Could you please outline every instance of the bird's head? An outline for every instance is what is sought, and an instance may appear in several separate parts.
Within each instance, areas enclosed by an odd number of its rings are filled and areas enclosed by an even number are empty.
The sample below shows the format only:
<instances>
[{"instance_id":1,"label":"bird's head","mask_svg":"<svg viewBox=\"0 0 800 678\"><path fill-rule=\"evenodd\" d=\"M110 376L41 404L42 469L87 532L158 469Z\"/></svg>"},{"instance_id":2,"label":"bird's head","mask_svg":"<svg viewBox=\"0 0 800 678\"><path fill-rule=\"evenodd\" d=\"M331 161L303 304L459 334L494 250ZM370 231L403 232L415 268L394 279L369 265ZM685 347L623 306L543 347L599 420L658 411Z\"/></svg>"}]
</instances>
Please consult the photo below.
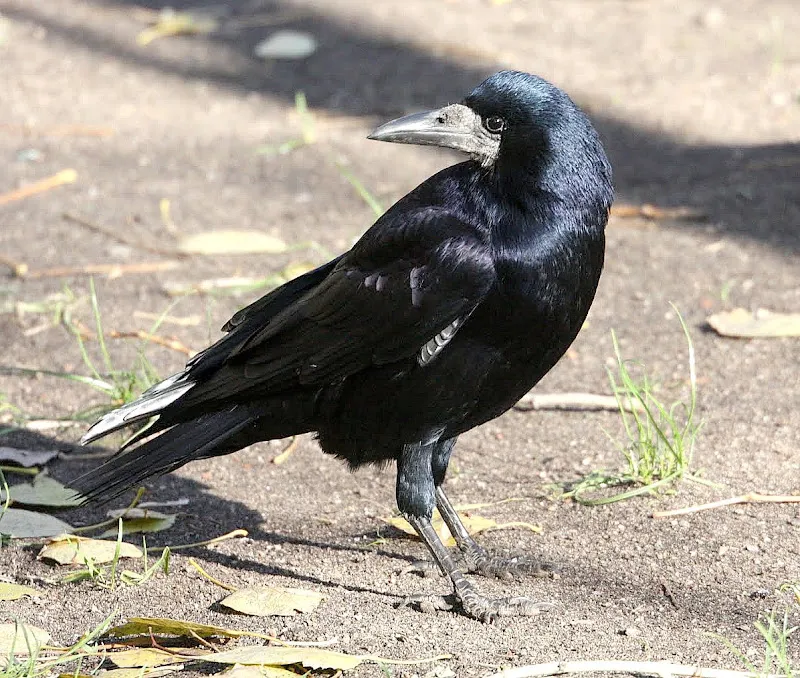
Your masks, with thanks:
<instances>
[{"instance_id":1,"label":"bird's head","mask_svg":"<svg viewBox=\"0 0 800 678\"><path fill-rule=\"evenodd\" d=\"M389 122L376 129L368 138L376 140L452 148L467 153L484 168L497 170L505 174L534 174L547 184L548 174L555 172L563 176L590 168L602 176L603 183L610 182L610 168L598 136L588 119L564 92L540 77L516 71L502 71L491 76L472 91L461 103L449 105L437 110L413 114Z\"/></svg>"}]
</instances>

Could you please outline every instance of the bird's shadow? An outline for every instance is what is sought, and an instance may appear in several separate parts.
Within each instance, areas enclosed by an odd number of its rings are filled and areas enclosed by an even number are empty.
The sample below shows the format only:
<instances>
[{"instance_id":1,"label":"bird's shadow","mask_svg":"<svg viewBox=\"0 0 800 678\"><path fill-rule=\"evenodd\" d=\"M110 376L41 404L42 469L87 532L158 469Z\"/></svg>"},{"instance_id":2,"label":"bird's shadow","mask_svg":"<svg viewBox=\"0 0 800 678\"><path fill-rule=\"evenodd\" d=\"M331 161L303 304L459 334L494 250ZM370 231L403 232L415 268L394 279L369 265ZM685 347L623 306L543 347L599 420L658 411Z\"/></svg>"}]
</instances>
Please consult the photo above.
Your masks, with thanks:
<instances>
[{"instance_id":1,"label":"bird's shadow","mask_svg":"<svg viewBox=\"0 0 800 678\"><path fill-rule=\"evenodd\" d=\"M388 566L398 572L425 554L422 544L411 556L402 549L358 546L346 543L309 538L295 534L264 530L262 514L239 501L216 495L201 483L186 477L170 474L159 479L158 500L163 501L178 497L191 499L186 511L170 530L148 536L148 545L167 545L200 541L244 527L248 530L248 538L263 547L264 554L271 552L268 546L289 544L311 552L336 552L347 555L370 554L397 564ZM629 575L624 566L613 570L598 568L589 563L569 560L550 552L545 559L557 565L559 575L557 580L543 586L549 595L566 600L585 597L588 591L602 591L604 598L610 601L628 600L633 607L648 606L657 609L665 604L664 583L655 570L649 584L632 589ZM243 570L265 577L282 577L319 587L377 596L393 605L403 600L405 587L400 586L396 591L334 581L263 560L199 546L181 552L226 568ZM23 429L11 428L3 437L3 445L30 450L58 449L63 457L47 466L47 473L65 483L96 465L99 461L77 458L87 450L79 446L58 440L44 434ZM753 614L738 601L722 595L711 598L697 598L690 587L685 591L677 584L672 584L681 604L680 614L712 620L723 618L747 624ZM105 506L91 506L70 510L65 517L73 524L93 524L107 517ZM432 591L444 592L448 587L444 579L436 578L429 584ZM39 547L23 547L22 551L34 559ZM342 540L364 535L342 532ZM542 554L515 554L538 557Z\"/></svg>"},{"instance_id":2,"label":"bird's shadow","mask_svg":"<svg viewBox=\"0 0 800 678\"><path fill-rule=\"evenodd\" d=\"M179 513L179 518L171 528L148 536L148 545L155 547L198 542L245 527L249 539L263 546L287 544L313 550L351 554L370 554L398 561L397 570L416 560L412 556L393 550L308 538L294 534L265 530L262 526L264 519L260 513L236 499L218 496L205 485L185 476L170 474L158 479L158 493L145 498L167 502L174 498L189 498L189 505L162 509ZM100 463L102 459L86 458L86 448L23 428L8 427L3 437L3 444L9 447L26 450L59 450L61 456L46 467L44 472L65 485ZM361 592L394 598L400 597L375 589L333 582L263 560L258 560L198 546L181 552L226 567L249 571L260 575L285 577L315 585ZM110 505L96 504L77 508L48 510L40 507L33 509L55 513L74 526L93 525L107 519ZM11 473L9 485L29 482L29 477ZM132 491L118 500L115 505L128 506ZM114 452L92 447L92 456ZM352 534L343 533L343 538L364 537L367 533ZM28 549L34 558L37 546Z\"/></svg>"}]
</instances>

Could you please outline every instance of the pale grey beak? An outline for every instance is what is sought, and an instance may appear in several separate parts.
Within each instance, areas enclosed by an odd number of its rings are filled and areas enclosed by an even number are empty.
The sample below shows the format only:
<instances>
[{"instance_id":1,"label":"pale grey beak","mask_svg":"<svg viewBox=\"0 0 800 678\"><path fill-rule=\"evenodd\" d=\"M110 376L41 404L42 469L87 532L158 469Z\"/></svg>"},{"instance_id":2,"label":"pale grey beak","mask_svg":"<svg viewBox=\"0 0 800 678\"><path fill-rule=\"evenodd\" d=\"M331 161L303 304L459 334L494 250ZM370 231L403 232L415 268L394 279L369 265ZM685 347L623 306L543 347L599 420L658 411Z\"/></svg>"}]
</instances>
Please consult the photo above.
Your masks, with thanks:
<instances>
[{"instance_id":1,"label":"pale grey beak","mask_svg":"<svg viewBox=\"0 0 800 678\"><path fill-rule=\"evenodd\" d=\"M437 110L413 114L393 120L377 128L368 138L373 140L420 145L430 145L456 149L484 159L495 159L499 146L499 140L485 130L482 124L480 116L467 106L460 104L453 104Z\"/></svg>"}]
</instances>

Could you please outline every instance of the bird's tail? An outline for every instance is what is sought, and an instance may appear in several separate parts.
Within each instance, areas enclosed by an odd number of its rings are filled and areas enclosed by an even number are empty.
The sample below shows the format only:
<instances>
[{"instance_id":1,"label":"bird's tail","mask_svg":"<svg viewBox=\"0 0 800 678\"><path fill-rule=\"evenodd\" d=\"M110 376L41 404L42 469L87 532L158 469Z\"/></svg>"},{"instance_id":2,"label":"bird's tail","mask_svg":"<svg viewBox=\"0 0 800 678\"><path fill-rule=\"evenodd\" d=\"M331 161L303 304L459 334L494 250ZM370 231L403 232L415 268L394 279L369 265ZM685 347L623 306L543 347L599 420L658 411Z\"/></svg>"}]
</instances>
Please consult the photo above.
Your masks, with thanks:
<instances>
[{"instance_id":1,"label":"bird's tail","mask_svg":"<svg viewBox=\"0 0 800 678\"><path fill-rule=\"evenodd\" d=\"M168 406L175 402L195 386L195 382L188 379L186 371L176 374L156 384L146 391L136 400L106 414L91 427L81 439L81 444L85 445L123 427L159 414Z\"/></svg>"},{"instance_id":2,"label":"bird's tail","mask_svg":"<svg viewBox=\"0 0 800 678\"><path fill-rule=\"evenodd\" d=\"M237 405L222 411L205 414L187 422L177 424L131 449L120 452L97 468L73 481L70 485L83 498L84 502L109 500L150 477L164 474L194 460L228 453L243 446L240 436L236 443L232 440L257 418L247 406Z\"/></svg>"}]
</instances>

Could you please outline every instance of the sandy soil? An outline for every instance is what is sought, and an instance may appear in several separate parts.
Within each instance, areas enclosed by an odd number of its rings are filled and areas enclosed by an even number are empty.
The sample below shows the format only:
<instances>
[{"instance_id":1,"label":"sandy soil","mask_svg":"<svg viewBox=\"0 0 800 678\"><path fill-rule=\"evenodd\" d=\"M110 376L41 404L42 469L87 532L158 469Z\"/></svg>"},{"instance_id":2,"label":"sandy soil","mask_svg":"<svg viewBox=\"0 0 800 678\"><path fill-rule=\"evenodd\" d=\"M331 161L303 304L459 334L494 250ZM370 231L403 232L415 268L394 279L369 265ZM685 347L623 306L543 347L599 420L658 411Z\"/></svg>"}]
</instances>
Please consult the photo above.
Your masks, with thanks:
<instances>
[{"instance_id":1,"label":"sandy soil","mask_svg":"<svg viewBox=\"0 0 800 678\"><path fill-rule=\"evenodd\" d=\"M96 278L105 326L124 332L150 327L137 312L161 313L169 303L163 285L238 275L270 275L293 263L316 263L344 248L373 220L371 211L342 176L341 162L386 205L457 157L443 152L368 142L367 131L389 117L459 99L485 76L503 66L536 72L563 86L595 119L614 163L620 202L694 207L708 216L704 222L611 220L605 276L587 326L567 356L538 390L607 392L613 327L626 355L644 361L667 396L685 393L686 347L670 301L680 308L696 341L702 428L694 463L718 488L684 483L677 495L588 508L554 498L550 486L620 462L605 433L621 434L615 413L512 412L462 438L451 469L449 491L458 504L527 498L481 511L499 521L539 522L543 532L501 531L485 534L480 541L497 552L526 552L561 565L559 578L476 582L486 593L527 595L557 603L550 614L485 626L451 611L430 615L392 606L409 593L441 591L444 582L397 573L423 552L420 543L400 538L380 521L394 510L392 470L351 473L305 438L285 465L269 463L286 442L259 445L231 457L197 463L150 484L149 500L189 499L173 529L151 536L149 544L183 544L245 527L250 537L176 555L170 576L111 592L89 584L55 585L61 573L35 559L36 546L16 543L0 551L0 575L42 588L42 598L0 604L0 621L17 618L48 628L57 642L70 643L109 614L163 616L277 633L292 640L336 639L336 649L405 659L449 653L453 659L419 667L385 669L392 675L482 676L497 668L561 659L657 659L739 669L740 661L709 633L722 634L748 652L763 647L752 622L783 599L773 591L783 582L800 580L800 511L796 505L746 505L662 521L651 512L749 492L800 493L800 342L790 339L743 341L720 338L705 328L708 314L732 306L800 311L800 42L800 15L791 1L736 2L592 0L493 3L486 0L291 2L219 2L239 23L213 35L174 37L138 47L134 38L143 27L133 3L80 0L5 0L0 4L1 192L73 167L79 179L71 185L0 207L0 254L35 269L168 259L63 219L70 212L141 242L170 244L158 208L165 197L180 232L254 227L298 245L314 240L322 247L273 255L191 258L168 272ZM0 320L3 364L85 372L75 339L43 314L2 313ZM226 614L215 604L225 594L186 565L188 555L231 585L278 584L316 588L327 597L312 615L267 620ZM0 376L0 393L29 417L65 417L98 401L88 389L60 380ZM15 278L0 270L0 306L39 301L68 287L81 298L73 316L90 325L86 277ZM253 296L184 298L169 313L203 318L196 326L169 328L189 347L201 349L232 312ZM279 26L311 31L321 46L308 60L266 63L251 56L253 45ZM293 96L303 90L316 118L317 143L277 157L255 151L299 136ZM71 450L81 428L45 433L11 432L2 444ZM181 367L182 355L151 345L146 354L163 376ZM71 458L52 465L50 474L65 481L96 462ZM117 340L110 345L117 365L133 364L137 344ZM75 524L103 517L102 508L66 514ZM242 27L245 18L267 16L278 24ZM109 129L106 136L83 135L77 125ZM374 665L363 665L355 676L387 675Z\"/></svg>"}]
</instances>

